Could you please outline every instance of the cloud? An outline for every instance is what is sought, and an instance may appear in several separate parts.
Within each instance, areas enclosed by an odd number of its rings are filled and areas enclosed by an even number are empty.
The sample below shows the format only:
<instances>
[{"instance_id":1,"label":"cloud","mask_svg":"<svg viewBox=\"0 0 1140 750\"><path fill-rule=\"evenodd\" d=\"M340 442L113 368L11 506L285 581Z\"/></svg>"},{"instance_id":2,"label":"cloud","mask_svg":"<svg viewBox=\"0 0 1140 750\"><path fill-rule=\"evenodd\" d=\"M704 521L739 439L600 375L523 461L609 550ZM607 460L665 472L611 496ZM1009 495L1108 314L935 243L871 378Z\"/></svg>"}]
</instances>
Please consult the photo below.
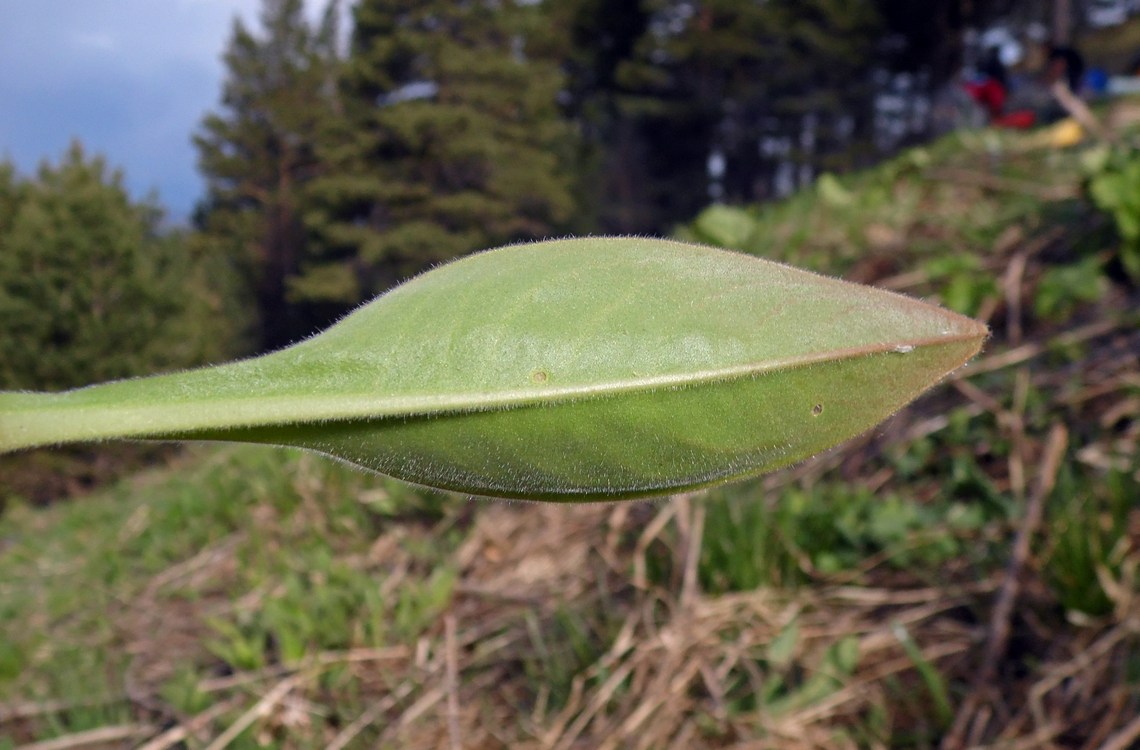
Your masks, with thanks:
<instances>
[{"instance_id":1,"label":"cloud","mask_svg":"<svg viewBox=\"0 0 1140 750\"><path fill-rule=\"evenodd\" d=\"M72 35L74 45L79 48L85 48L101 52L114 52L118 45L117 41L113 35L105 32L77 32Z\"/></svg>"},{"instance_id":2,"label":"cloud","mask_svg":"<svg viewBox=\"0 0 1140 750\"><path fill-rule=\"evenodd\" d=\"M42 159L57 160L74 137L81 140L89 152L104 153L111 165L125 169L128 186L137 197L155 188L177 218L186 218L203 187L195 169L195 156L190 139L202 116L218 104L224 72L222 57L236 15L255 25L261 0L85 0L38 0L34 3L6 3L0 36L0 156L14 160L20 171L31 172Z\"/></svg>"}]
</instances>

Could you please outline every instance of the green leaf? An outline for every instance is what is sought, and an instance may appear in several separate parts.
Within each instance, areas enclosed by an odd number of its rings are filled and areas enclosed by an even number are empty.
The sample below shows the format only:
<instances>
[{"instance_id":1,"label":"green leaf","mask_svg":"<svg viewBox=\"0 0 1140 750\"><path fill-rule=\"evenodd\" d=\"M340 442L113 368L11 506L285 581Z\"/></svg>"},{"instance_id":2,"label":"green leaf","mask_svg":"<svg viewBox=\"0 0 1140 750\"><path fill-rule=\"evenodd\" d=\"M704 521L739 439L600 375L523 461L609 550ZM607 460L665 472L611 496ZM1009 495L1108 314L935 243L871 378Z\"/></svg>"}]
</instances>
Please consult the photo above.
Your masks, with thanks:
<instances>
[{"instance_id":1,"label":"green leaf","mask_svg":"<svg viewBox=\"0 0 1140 750\"><path fill-rule=\"evenodd\" d=\"M840 208L851 206L855 201L855 195L841 184L838 178L833 173L824 173L816 180L816 188L819 196L823 203L831 207Z\"/></svg>"},{"instance_id":2,"label":"green leaf","mask_svg":"<svg viewBox=\"0 0 1140 750\"><path fill-rule=\"evenodd\" d=\"M736 207L714 204L703 211L694 222L694 228L701 239L722 247L740 247L756 229L757 223L754 217L746 210Z\"/></svg>"},{"instance_id":3,"label":"green leaf","mask_svg":"<svg viewBox=\"0 0 1140 750\"><path fill-rule=\"evenodd\" d=\"M240 441L299 446L416 483L481 495L575 501L652 496L714 484L789 465L868 430L977 353L988 332L981 323L907 297L712 248L654 239L596 238L512 246L467 257L409 281L354 312L322 334L278 352L217 367L116 382L56 394L0 393L0 451L64 442L118 438Z\"/></svg>"},{"instance_id":4,"label":"green leaf","mask_svg":"<svg viewBox=\"0 0 1140 750\"><path fill-rule=\"evenodd\" d=\"M786 669L791 665L799 639L798 619L792 619L777 635L768 645L767 652L767 659L773 667L782 670Z\"/></svg>"}]
</instances>

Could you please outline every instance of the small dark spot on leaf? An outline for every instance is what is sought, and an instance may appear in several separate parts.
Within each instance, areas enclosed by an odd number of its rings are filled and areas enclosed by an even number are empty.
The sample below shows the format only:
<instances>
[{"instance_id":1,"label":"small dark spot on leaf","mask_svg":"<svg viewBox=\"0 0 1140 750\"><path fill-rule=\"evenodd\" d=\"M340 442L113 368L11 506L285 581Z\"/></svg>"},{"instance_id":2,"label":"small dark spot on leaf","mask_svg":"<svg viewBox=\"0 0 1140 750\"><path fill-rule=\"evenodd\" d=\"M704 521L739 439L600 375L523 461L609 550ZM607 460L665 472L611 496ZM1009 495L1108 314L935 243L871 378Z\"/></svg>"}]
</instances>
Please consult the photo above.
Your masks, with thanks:
<instances>
[{"instance_id":1,"label":"small dark spot on leaf","mask_svg":"<svg viewBox=\"0 0 1140 750\"><path fill-rule=\"evenodd\" d=\"M823 411L823 407L822 403L817 403L812 409L812 415L817 416L821 415Z\"/></svg>"}]
</instances>

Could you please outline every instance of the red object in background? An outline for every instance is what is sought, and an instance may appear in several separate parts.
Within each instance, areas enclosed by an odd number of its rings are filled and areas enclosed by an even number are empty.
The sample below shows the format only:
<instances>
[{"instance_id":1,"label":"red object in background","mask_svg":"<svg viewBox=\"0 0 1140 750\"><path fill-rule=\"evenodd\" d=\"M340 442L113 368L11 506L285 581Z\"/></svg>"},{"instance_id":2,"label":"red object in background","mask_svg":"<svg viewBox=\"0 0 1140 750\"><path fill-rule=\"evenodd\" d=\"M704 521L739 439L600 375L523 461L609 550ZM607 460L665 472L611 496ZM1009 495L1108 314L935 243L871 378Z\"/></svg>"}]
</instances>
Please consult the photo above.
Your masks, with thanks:
<instances>
[{"instance_id":1,"label":"red object in background","mask_svg":"<svg viewBox=\"0 0 1140 750\"><path fill-rule=\"evenodd\" d=\"M1002 127L1017 129L1027 129L1033 127L1036 121L1036 114L1031 110L1020 110L1008 113L1003 112L1008 94L1006 88L997 80L993 78L986 78L980 81L965 83L964 87L968 95L986 110L992 125Z\"/></svg>"},{"instance_id":2,"label":"red object in background","mask_svg":"<svg viewBox=\"0 0 1140 750\"><path fill-rule=\"evenodd\" d=\"M992 78L987 78L976 82L969 82L964 84L965 90L971 98L986 109L992 122L1002 117L1007 94L1005 87L998 81Z\"/></svg>"},{"instance_id":3,"label":"red object in background","mask_svg":"<svg viewBox=\"0 0 1140 750\"><path fill-rule=\"evenodd\" d=\"M1018 110L994 119L991 123L996 126L1018 129L1028 129L1032 127L1036 124L1036 114L1031 110Z\"/></svg>"}]
</instances>

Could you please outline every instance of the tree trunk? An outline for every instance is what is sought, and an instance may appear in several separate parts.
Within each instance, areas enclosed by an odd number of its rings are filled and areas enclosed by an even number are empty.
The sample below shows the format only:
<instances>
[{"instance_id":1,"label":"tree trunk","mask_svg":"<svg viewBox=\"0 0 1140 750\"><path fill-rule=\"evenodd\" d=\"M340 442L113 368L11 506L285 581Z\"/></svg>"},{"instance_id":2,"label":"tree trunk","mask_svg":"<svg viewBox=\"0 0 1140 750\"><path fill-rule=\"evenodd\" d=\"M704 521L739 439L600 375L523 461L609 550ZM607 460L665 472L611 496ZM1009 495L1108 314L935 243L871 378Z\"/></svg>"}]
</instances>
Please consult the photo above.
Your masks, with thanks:
<instances>
[{"instance_id":1,"label":"tree trunk","mask_svg":"<svg viewBox=\"0 0 1140 750\"><path fill-rule=\"evenodd\" d=\"M1053 30L1052 37L1055 44L1062 45L1068 45L1072 38L1072 4L1071 0L1054 0L1053 15Z\"/></svg>"}]
</instances>

